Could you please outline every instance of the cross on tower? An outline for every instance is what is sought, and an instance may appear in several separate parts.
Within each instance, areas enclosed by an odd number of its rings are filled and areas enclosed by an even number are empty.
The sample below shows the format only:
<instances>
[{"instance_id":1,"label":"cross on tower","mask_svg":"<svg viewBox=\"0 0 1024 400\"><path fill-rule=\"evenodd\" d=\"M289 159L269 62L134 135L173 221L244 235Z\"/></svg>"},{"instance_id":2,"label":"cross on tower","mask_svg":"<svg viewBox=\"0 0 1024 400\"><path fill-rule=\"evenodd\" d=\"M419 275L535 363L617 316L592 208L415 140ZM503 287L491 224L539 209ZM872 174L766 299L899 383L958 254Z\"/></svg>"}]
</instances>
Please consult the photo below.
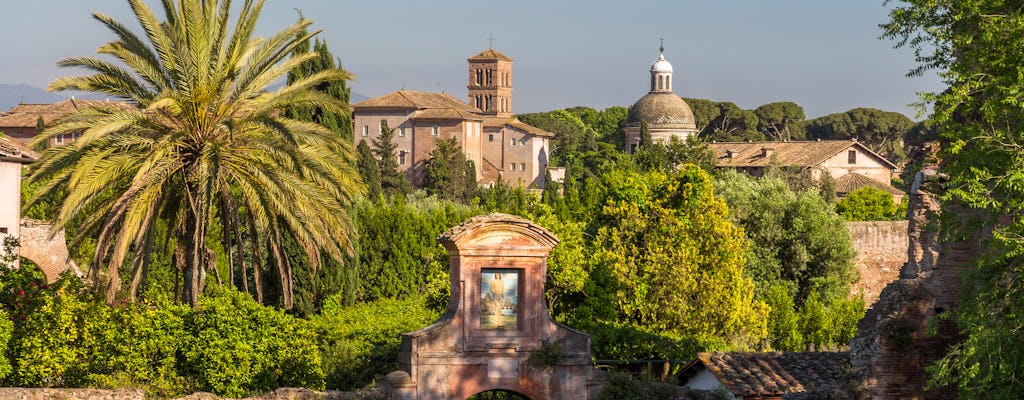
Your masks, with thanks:
<instances>
[{"instance_id":1,"label":"cross on tower","mask_svg":"<svg viewBox=\"0 0 1024 400\"><path fill-rule=\"evenodd\" d=\"M664 51L663 41L664 41L663 37L661 38L660 39L660 47L659 49L662 54Z\"/></svg>"},{"instance_id":2,"label":"cross on tower","mask_svg":"<svg viewBox=\"0 0 1024 400\"><path fill-rule=\"evenodd\" d=\"M494 41L493 35L489 35L489 37L487 38L489 41L489 48L493 48L493 39Z\"/></svg>"}]
</instances>

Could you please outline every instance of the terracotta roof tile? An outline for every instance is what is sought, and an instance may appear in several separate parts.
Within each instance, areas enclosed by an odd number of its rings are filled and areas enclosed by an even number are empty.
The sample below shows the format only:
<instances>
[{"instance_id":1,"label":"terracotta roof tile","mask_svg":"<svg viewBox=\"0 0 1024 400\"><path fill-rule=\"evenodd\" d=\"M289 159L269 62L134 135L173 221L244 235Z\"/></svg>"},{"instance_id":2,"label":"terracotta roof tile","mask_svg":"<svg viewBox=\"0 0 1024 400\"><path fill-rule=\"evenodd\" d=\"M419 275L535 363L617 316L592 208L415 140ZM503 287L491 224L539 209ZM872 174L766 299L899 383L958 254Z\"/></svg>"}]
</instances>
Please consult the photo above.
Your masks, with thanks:
<instances>
[{"instance_id":1,"label":"terracotta roof tile","mask_svg":"<svg viewBox=\"0 0 1024 400\"><path fill-rule=\"evenodd\" d=\"M8 137L0 136L0 158L4 158L12 161L16 160L26 163L39 159L39 154L31 149L24 143L17 139Z\"/></svg>"},{"instance_id":2,"label":"terracotta roof tile","mask_svg":"<svg viewBox=\"0 0 1024 400\"><path fill-rule=\"evenodd\" d=\"M59 102L47 104L20 104L11 109L6 115L0 116L0 129L5 127L34 128L37 124L39 118L42 117L45 124L50 124L55 120L82 108L106 106L125 107L135 107L129 103L113 101L68 99Z\"/></svg>"},{"instance_id":3,"label":"terracotta roof tile","mask_svg":"<svg viewBox=\"0 0 1024 400\"><path fill-rule=\"evenodd\" d=\"M731 352L698 353L698 359L686 366L680 374L686 378L704 368L712 373L730 393L741 398L748 397L775 396L834 388L843 385L846 372L850 364L849 353L841 352L777 352L755 353Z\"/></svg>"},{"instance_id":4,"label":"terracotta roof tile","mask_svg":"<svg viewBox=\"0 0 1024 400\"><path fill-rule=\"evenodd\" d=\"M725 142L709 143L709 148L715 152L718 166L725 167L766 167L771 163L773 158L783 165L793 165L806 167L817 166L829 158L851 147L856 147L876 158L891 169L896 169L897 166L858 142L850 141L790 141L788 142ZM773 155L765 156L765 149ZM732 157L728 156L732 151Z\"/></svg>"},{"instance_id":5,"label":"terracotta roof tile","mask_svg":"<svg viewBox=\"0 0 1024 400\"><path fill-rule=\"evenodd\" d=\"M896 196L905 195L906 193L886 183L880 182L869 177L855 172L851 172L835 180L836 192L841 195L847 194L864 187L870 186Z\"/></svg>"},{"instance_id":6,"label":"terracotta roof tile","mask_svg":"<svg viewBox=\"0 0 1024 400\"><path fill-rule=\"evenodd\" d=\"M512 62L513 60L509 57L493 49L489 48L471 57L467 58L467 61L490 61L494 60L507 61Z\"/></svg>"},{"instance_id":7,"label":"terracotta roof tile","mask_svg":"<svg viewBox=\"0 0 1024 400\"><path fill-rule=\"evenodd\" d=\"M554 137L555 134L523 122L514 117L508 117L488 116L484 118L484 126L494 128L509 127L523 131L531 135L542 137Z\"/></svg>"}]
</instances>

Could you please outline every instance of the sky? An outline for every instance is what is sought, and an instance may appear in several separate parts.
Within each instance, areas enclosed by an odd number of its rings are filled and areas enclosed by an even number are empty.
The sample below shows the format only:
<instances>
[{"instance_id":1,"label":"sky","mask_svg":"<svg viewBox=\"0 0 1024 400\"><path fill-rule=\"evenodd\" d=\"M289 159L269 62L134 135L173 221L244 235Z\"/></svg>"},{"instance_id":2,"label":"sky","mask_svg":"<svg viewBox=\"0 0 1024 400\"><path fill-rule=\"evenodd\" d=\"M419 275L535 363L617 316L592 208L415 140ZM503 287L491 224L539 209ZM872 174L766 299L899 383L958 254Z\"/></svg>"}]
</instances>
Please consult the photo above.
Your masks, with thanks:
<instances>
[{"instance_id":1,"label":"sky","mask_svg":"<svg viewBox=\"0 0 1024 400\"><path fill-rule=\"evenodd\" d=\"M649 91L649 65L657 58L660 39L664 39L665 57L674 67L674 90L681 96L733 102L747 110L774 101L792 101L802 106L809 118L865 106L903 113L916 120L918 93L943 90L944 84L934 73L912 78L904 76L915 65L912 49L894 49L892 40L881 40L879 24L887 21L889 8L882 0L711 0L620 1L598 0L426 1L348 0L267 0L257 31L266 37L296 21L300 9L345 68L356 75L352 91L372 97L398 90L443 91L466 101L467 58L491 46L513 59L514 113L540 112L575 106L594 107L629 106ZM0 65L0 83L29 85L44 88L52 79L81 72L56 67L56 62L66 57L95 55L95 49L114 37L90 15L95 12L106 14L141 32L125 0L4 0L0 20L0 48L5 56ZM159 0L146 0L151 6L159 7Z\"/></svg>"}]
</instances>

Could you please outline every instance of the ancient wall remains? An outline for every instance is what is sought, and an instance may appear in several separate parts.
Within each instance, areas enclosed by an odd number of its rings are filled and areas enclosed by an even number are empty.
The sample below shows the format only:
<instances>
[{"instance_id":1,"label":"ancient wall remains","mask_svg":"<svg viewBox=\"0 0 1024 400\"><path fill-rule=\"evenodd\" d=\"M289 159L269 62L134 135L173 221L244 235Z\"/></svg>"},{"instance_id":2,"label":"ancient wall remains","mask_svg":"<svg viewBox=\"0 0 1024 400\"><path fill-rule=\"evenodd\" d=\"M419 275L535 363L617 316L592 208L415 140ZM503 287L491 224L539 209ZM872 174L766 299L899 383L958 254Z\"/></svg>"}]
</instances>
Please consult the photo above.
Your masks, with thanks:
<instances>
[{"instance_id":1,"label":"ancient wall remains","mask_svg":"<svg viewBox=\"0 0 1024 400\"><path fill-rule=\"evenodd\" d=\"M37 263L49 282L53 282L64 272L70 270L78 276L84 276L70 258L64 231L58 232L51 240L48 236L51 224L39 220L23 219L21 223L21 230L19 255Z\"/></svg>"},{"instance_id":2,"label":"ancient wall remains","mask_svg":"<svg viewBox=\"0 0 1024 400\"><path fill-rule=\"evenodd\" d=\"M875 302L884 288L890 283L898 279L900 270L908 260L908 220L899 221L879 221L847 222L846 225L851 235L852 243L857 252L857 256L855 261L860 279L853 286L853 292L863 294L867 306L871 307Z\"/></svg>"},{"instance_id":3,"label":"ancient wall remains","mask_svg":"<svg viewBox=\"0 0 1024 400\"><path fill-rule=\"evenodd\" d=\"M899 279L885 287L878 300L859 323L857 337L850 343L853 372L864 399L948 399L957 397L952 388L925 389L930 375L925 368L942 357L950 346L961 339L951 319L938 317L958 307L957 294L961 289L963 273L980 248L980 244L990 233L983 227L972 237L964 241L946 242L940 240L940 204L933 191L942 189L937 182L929 182L919 173L915 180L914 188L909 195L908 224L908 261L900 272ZM971 215L969 210L947 209L943 212L952 212L961 217Z\"/></svg>"}]
</instances>

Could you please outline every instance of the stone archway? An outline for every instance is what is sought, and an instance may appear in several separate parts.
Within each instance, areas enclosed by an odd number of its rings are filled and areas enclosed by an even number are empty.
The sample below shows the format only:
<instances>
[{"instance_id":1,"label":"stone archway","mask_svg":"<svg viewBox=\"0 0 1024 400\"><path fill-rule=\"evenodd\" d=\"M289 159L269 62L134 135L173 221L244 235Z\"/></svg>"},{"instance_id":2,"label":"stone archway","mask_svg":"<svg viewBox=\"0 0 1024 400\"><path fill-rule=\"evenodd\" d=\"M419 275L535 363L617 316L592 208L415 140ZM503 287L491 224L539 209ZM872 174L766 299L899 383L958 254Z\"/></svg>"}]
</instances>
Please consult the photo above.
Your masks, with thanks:
<instances>
[{"instance_id":1,"label":"stone archway","mask_svg":"<svg viewBox=\"0 0 1024 400\"><path fill-rule=\"evenodd\" d=\"M464 400L481 393L496 391L534 400L564 399L585 400L595 398L601 382L596 369L592 366L589 336L557 323L551 319L544 296L547 255L559 240L547 230L519 217L495 213L472 218L444 233L437 240L449 250L451 294L446 312L440 320L423 329L403 335L399 354L400 370L387 375L384 385L390 399L413 400Z\"/></svg>"}]
</instances>

